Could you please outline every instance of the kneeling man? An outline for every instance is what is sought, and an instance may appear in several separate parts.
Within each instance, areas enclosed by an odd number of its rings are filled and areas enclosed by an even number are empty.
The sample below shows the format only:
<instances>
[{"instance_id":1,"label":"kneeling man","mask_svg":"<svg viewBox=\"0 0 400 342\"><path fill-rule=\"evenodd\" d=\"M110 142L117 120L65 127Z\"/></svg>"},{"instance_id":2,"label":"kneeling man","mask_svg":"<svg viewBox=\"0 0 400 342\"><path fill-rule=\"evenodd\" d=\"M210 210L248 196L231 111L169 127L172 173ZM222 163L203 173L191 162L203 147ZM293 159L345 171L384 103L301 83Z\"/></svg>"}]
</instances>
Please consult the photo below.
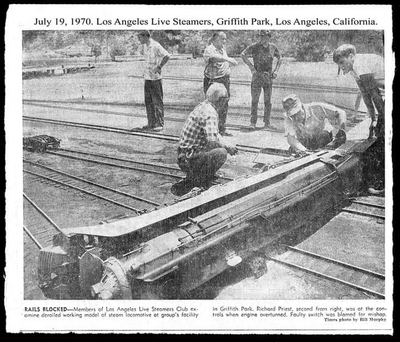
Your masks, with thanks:
<instances>
[{"instance_id":1,"label":"kneeling man","mask_svg":"<svg viewBox=\"0 0 400 342\"><path fill-rule=\"evenodd\" d=\"M297 153L302 153L323 148L333 140L333 146L336 148L346 141L346 135L345 131L346 123L346 112L330 104L316 102L305 104L301 103L300 99L294 93L282 99L283 107L286 113L285 124L285 135L290 146L290 152Z\"/></svg>"},{"instance_id":2,"label":"kneeling man","mask_svg":"<svg viewBox=\"0 0 400 342\"><path fill-rule=\"evenodd\" d=\"M218 110L224 107L229 98L227 90L223 84L217 83L213 83L206 92L206 99L191 112L184 125L181 132L178 151L178 164L182 171L186 172L186 179L174 185L171 190L176 195L180 196L188 192L195 187L208 188L215 178L215 174L223 165L227 159L227 154L234 155L238 152L237 148L226 143L219 133L218 126Z\"/></svg>"}]
</instances>

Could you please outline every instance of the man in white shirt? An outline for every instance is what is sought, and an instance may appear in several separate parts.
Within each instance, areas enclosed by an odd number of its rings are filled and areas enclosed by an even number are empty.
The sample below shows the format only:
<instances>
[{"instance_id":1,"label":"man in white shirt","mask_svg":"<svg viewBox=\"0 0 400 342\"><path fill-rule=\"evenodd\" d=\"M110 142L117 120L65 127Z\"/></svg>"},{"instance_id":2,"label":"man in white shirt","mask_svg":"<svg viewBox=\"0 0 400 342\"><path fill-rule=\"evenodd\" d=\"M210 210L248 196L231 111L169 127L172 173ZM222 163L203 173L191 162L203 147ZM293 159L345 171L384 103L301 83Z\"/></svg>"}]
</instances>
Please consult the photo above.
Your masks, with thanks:
<instances>
[{"instance_id":1,"label":"man in white shirt","mask_svg":"<svg viewBox=\"0 0 400 342\"><path fill-rule=\"evenodd\" d=\"M351 74L358 86L371 119L369 138L376 136L376 141L372 147L368 150L368 154L365 157L365 177L368 184L368 191L373 195L384 195L384 166L385 160L384 156L385 152L384 130L385 113L384 90L384 61L382 57L376 54L358 55L354 46L350 44L343 44L336 49L333 54L333 60L344 74ZM375 108L378 114L376 119Z\"/></svg>"},{"instance_id":2,"label":"man in white shirt","mask_svg":"<svg viewBox=\"0 0 400 342\"><path fill-rule=\"evenodd\" d=\"M138 38L141 44L141 52L145 58L144 78L145 82L144 87L146 112L147 114L148 124L143 127L143 129L148 129L156 131L161 131L164 126L164 114L163 95L162 78L161 71L163 66L167 63L170 58L169 53L157 42L150 37L150 32L146 30L138 32Z\"/></svg>"},{"instance_id":3,"label":"man in white shirt","mask_svg":"<svg viewBox=\"0 0 400 342\"><path fill-rule=\"evenodd\" d=\"M352 75L360 90L363 99L371 119L370 136L371 138L374 132L378 137L384 133L384 101L383 97L384 91L384 61L382 57L376 54L358 55L357 56L355 47L350 44L343 44L334 51L333 60L343 72L343 73ZM378 118L376 118L375 107L378 113Z\"/></svg>"},{"instance_id":4,"label":"man in white shirt","mask_svg":"<svg viewBox=\"0 0 400 342\"><path fill-rule=\"evenodd\" d=\"M236 60L228 56L225 50L225 45L227 37L225 33L221 31L214 33L210 40L210 45L205 50L203 55L206 65L204 72L204 82L203 86L205 95L211 84L216 83L222 83L228 91L228 100L223 107L218 111L219 121L219 130L220 134L230 136L231 134L227 132L225 126L228 110L228 103L230 95L230 76L231 72L230 65L234 66L238 64Z\"/></svg>"}]
</instances>

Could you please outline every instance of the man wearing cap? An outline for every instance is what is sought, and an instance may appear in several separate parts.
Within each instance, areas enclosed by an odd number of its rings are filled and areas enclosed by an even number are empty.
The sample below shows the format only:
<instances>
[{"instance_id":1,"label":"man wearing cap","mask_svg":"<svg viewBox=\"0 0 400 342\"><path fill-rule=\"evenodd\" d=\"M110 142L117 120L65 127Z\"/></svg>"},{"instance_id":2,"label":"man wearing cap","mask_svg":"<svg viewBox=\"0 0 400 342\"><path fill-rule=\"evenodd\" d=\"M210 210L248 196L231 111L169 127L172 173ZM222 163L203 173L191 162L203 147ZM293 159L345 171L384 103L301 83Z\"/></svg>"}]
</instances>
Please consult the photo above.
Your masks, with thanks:
<instances>
[{"instance_id":1,"label":"man wearing cap","mask_svg":"<svg viewBox=\"0 0 400 342\"><path fill-rule=\"evenodd\" d=\"M223 107L218 110L219 122L219 131L221 135L231 136L231 134L227 132L225 126L228 110L228 105L230 94L230 76L231 72L230 65L236 66L238 64L236 60L228 56L225 49L225 46L227 38L225 32L219 31L213 34L209 41L210 43L206 48L203 54L203 57L206 63L204 74L203 88L205 94L212 83L220 83L224 85L228 92L228 99Z\"/></svg>"},{"instance_id":2,"label":"man wearing cap","mask_svg":"<svg viewBox=\"0 0 400 342\"><path fill-rule=\"evenodd\" d=\"M162 131L164 124L164 115L163 96L162 77L161 72L162 68L168 61L170 57L169 53L157 42L150 37L150 32L146 30L138 32L138 38L141 44L141 52L145 58L144 78L145 82L144 86L145 102L148 124L142 128L157 131Z\"/></svg>"},{"instance_id":3,"label":"man wearing cap","mask_svg":"<svg viewBox=\"0 0 400 342\"><path fill-rule=\"evenodd\" d=\"M334 136L333 146L336 148L346 141L346 135L345 131L346 125L346 112L332 105L324 103L314 102L306 104L301 103L300 99L294 93L285 97L282 102L286 114L285 123L285 135L290 146L289 150L295 153L303 153L309 150L314 150L322 148L332 141Z\"/></svg>"},{"instance_id":4,"label":"man wearing cap","mask_svg":"<svg viewBox=\"0 0 400 342\"><path fill-rule=\"evenodd\" d=\"M190 191L193 187L208 188L215 177L215 173L220 169L227 159L227 154L233 155L238 152L237 148L224 142L218 131L218 115L217 111L225 105L228 99L228 93L223 84L217 83L213 83L206 92L206 99L193 110L188 117L182 129L180 137L178 152L178 164L182 171L186 172L186 179L177 183L172 186L171 191L173 194L180 196Z\"/></svg>"},{"instance_id":5,"label":"man wearing cap","mask_svg":"<svg viewBox=\"0 0 400 342\"><path fill-rule=\"evenodd\" d=\"M281 64L281 55L276 45L270 43L271 31L262 30L258 33L260 41L246 48L241 54L241 56L244 62L250 69L252 73L251 90L251 95L252 99L251 110L250 129L256 129L258 104L262 88L264 92L264 127L269 129L270 125L272 86L272 80L276 78ZM277 62L273 70L273 59L276 58ZM248 56L252 56L253 60L253 64L249 61Z\"/></svg>"}]
</instances>

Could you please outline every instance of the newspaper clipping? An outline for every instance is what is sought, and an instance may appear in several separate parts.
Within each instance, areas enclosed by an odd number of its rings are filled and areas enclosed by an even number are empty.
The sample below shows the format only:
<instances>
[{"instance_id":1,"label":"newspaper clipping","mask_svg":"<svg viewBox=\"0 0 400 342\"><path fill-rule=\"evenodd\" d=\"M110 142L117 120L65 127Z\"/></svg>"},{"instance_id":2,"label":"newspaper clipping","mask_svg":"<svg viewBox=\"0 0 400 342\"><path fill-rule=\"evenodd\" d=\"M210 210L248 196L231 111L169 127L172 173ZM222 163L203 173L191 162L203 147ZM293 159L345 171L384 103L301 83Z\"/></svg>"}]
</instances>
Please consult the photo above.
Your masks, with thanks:
<instances>
[{"instance_id":1,"label":"newspaper clipping","mask_svg":"<svg viewBox=\"0 0 400 342\"><path fill-rule=\"evenodd\" d=\"M392 134L392 84L394 73L392 8L388 5L50 5L9 5L5 30L6 237L5 286L6 329L8 333L105 333L306 334L393 335L392 176L391 144Z\"/></svg>"}]
</instances>

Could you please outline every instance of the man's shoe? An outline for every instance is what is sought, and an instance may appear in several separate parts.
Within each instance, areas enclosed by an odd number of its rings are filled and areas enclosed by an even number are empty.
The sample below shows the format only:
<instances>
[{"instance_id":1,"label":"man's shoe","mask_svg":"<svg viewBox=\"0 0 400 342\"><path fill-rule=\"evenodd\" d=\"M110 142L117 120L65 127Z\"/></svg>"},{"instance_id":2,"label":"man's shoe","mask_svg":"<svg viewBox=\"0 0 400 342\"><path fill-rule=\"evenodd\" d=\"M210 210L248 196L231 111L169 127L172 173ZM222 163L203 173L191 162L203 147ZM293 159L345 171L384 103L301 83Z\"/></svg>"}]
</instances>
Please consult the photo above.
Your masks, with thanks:
<instances>
[{"instance_id":1,"label":"man's shoe","mask_svg":"<svg viewBox=\"0 0 400 342\"><path fill-rule=\"evenodd\" d=\"M163 127L162 126L159 126L155 127L151 130L158 132L159 132L163 130Z\"/></svg>"},{"instance_id":2,"label":"man's shoe","mask_svg":"<svg viewBox=\"0 0 400 342\"><path fill-rule=\"evenodd\" d=\"M175 195L176 196L182 196L186 194L192 190L195 186L191 180L187 178L184 179L172 185L171 189L171 193Z\"/></svg>"},{"instance_id":3,"label":"man's shoe","mask_svg":"<svg viewBox=\"0 0 400 342\"><path fill-rule=\"evenodd\" d=\"M146 125L142 127L142 130L149 130L153 129L153 127L149 125Z\"/></svg>"},{"instance_id":4,"label":"man's shoe","mask_svg":"<svg viewBox=\"0 0 400 342\"><path fill-rule=\"evenodd\" d=\"M265 130L276 130L278 129L270 124L265 124L264 127Z\"/></svg>"},{"instance_id":5,"label":"man's shoe","mask_svg":"<svg viewBox=\"0 0 400 342\"><path fill-rule=\"evenodd\" d=\"M254 123L250 124L249 129L250 130L256 130L256 124L252 124Z\"/></svg>"}]
</instances>

